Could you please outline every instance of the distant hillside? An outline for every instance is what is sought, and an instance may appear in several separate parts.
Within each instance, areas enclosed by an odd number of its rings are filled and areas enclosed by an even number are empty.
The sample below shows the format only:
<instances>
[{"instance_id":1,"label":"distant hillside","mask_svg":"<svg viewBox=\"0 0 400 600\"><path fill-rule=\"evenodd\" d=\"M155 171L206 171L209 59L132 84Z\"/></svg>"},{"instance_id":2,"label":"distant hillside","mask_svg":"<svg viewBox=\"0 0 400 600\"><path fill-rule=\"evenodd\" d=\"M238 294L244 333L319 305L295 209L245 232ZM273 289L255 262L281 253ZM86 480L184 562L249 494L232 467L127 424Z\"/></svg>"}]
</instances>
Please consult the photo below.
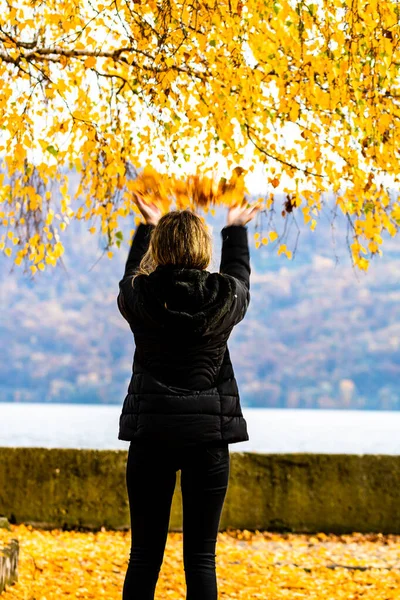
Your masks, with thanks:
<instances>
[{"instance_id":1,"label":"distant hillside","mask_svg":"<svg viewBox=\"0 0 400 600\"><path fill-rule=\"evenodd\" d=\"M331 218L327 210L313 233L302 227L295 257L292 261L275 255L275 245L254 249L254 221L248 224L252 267L250 307L244 320L234 330L228 343L244 406L330 408L400 409L400 245L397 239L385 239L383 258L376 257L366 275L352 270L349 256L345 249L345 226L341 223L344 235L338 236L339 218L335 220L335 231L330 226ZM39 402L122 403L130 377L134 347L131 332L118 311L116 301L118 287L128 250L128 241L124 242L112 261L105 257L95 264L102 253L101 244L86 231L87 223L74 223L65 234L67 251L64 260L65 267L39 274L33 282L22 276L17 268L10 274L11 263L1 256L0 335L6 353L0 365L0 401ZM221 239L220 231L225 222L226 209L220 208L215 218L206 217L213 226L215 243L213 270L218 270ZM297 234L296 224L292 222L286 244L293 250ZM335 268L336 252L333 243L333 233L341 250ZM127 239L133 222L124 224ZM279 232L282 219L277 218Z\"/></svg>"}]
</instances>

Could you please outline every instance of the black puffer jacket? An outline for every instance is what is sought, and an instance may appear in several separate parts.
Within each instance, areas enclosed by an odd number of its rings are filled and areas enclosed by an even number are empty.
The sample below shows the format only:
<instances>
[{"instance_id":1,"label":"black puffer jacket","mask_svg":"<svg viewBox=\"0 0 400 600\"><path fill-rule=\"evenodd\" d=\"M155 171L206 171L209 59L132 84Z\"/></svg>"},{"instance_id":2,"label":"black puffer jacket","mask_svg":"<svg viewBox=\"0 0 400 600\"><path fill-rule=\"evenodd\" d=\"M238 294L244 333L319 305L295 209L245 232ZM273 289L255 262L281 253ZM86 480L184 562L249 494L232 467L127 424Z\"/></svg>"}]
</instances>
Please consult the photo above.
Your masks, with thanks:
<instances>
[{"instance_id":1,"label":"black puffer jacket","mask_svg":"<svg viewBox=\"0 0 400 600\"><path fill-rule=\"evenodd\" d=\"M118 307L133 332L136 346L131 379L120 417L118 438L125 441L148 442L180 446L207 443L215 445L249 440L245 419L242 414L238 388L230 358L227 342L233 327L243 319L250 301L250 260L246 226L232 225L223 228L220 273L212 273L206 270L180 268L176 265L159 266L149 275L139 275L132 279L148 246L152 225L141 223L135 232L123 277L119 284Z\"/></svg>"}]
</instances>

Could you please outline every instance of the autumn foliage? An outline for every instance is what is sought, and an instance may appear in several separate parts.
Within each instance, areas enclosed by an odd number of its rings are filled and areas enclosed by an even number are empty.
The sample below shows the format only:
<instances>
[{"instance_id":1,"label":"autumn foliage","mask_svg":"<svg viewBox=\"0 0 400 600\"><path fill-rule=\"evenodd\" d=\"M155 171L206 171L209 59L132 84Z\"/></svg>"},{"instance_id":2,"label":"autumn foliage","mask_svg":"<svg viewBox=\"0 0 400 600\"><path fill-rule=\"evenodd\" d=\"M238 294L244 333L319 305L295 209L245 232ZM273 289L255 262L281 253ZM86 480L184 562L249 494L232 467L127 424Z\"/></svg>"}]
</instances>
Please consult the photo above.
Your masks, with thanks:
<instances>
[{"instance_id":1,"label":"autumn foliage","mask_svg":"<svg viewBox=\"0 0 400 600\"><path fill-rule=\"evenodd\" d=\"M400 535L364 534L357 533L340 535L320 533L314 534L300 534L240 531L233 530L218 534L216 563L220 600L398 600L400 585L399 563ZM86 600L93 599L120 600L130 549L130 532L104 531L94 532L62 531L58 529L46 531L23 525L12 525L12 534L20 541L19 581L2 595L2 600ZM156 600L182 600L186 597L182 552L182 533L169 533L166 549L155 596Z\"/></svg>"},{"instance_id":2,"label":"autumn foliage","mask_svg":"<svg viewBox=\"0 0 400 600\"><path fill-rule=\"evenodd\" d=\"M268 214L267 233L279 239L288 219L301 219L314 230L329 192L335 195L335 209L344 212L351 228L351 252L355 265L366 270L371 256L381 253L382 234L396 235L400 221L400 204L396 193L400 175L399 3L395 0L261 0L195 1L166 0L91 2L8 0L0 4L0 151L3 161L0 183L1 219L0 248L17 264L29 265L32 271L55 265L63 253L62 232L73 218L87 221L91 231L106 236L107 249L121 241L120 220L137 211L132 198L138 172L147 165L154 180L166 193L157 198L165 211L173 204L209 209L210 205L233 202L222 190L221 177L214 174L217 162L228 181L244 168L236 183L261 162L265 168L265 195L259 199ZM73 195L67 181L70 171L79 175L79 186ZM278 240L278 252L292 257L283 239ZM285 194L284 207L277 201L276 192ZM246 194L246 185L240 184L236 192ZM220 192L204 195L206 186ZM55 201L55 193L61 193L61 201Z\"/></svg>"}]
</instances>

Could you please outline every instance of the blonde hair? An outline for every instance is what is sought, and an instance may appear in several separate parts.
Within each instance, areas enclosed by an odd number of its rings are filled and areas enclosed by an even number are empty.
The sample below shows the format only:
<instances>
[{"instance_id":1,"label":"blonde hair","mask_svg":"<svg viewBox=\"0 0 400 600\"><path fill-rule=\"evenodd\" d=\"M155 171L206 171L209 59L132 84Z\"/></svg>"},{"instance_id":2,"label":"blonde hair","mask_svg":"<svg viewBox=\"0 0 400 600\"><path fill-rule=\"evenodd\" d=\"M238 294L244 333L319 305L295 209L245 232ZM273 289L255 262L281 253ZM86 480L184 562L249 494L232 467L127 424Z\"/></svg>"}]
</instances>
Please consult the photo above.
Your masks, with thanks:
<instances>
[{"instance_id":1,"label":"blonde hair","mask_svg":"<svg viewBox=\"0 0 400 600\"><path fill-rule=\"evenodd\" d=\"M170 211L162 216L150 234L150 240L148 249L143 256L139 266L133 278L140 274L149 275L159 265L173 264L181 268L205 269L210 265L213 249L212 236L206 225L200 217L189 209Z\"/></svg>"}]
</instances>

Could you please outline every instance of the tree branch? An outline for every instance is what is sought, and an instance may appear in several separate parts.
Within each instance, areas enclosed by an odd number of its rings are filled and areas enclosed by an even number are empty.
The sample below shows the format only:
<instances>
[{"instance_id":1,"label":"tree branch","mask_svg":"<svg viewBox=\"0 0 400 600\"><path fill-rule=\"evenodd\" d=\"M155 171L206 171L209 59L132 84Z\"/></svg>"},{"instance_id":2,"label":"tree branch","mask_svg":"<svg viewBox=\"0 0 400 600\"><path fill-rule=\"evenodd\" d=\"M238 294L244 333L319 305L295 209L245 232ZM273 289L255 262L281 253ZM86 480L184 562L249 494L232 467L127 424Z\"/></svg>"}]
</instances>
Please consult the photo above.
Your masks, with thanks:
<instances>
[{"instance_id":1,"label":"tree branch","mask_svg":"<svg viewBox=\"0 0 400 600\"><path fill-rule=\"evenodd\" d=\"M294 164L290 163L279 157L277 157L269 153L258 145L250 135L250 130L251 128L248 123L244 123L247 131L248 138L259 151L270 158L279 162L293 169L301 171L305 174L323 178L326 176L321 174L312 172L307 169L303 169Z\"/></svg>"}]
</instances>

